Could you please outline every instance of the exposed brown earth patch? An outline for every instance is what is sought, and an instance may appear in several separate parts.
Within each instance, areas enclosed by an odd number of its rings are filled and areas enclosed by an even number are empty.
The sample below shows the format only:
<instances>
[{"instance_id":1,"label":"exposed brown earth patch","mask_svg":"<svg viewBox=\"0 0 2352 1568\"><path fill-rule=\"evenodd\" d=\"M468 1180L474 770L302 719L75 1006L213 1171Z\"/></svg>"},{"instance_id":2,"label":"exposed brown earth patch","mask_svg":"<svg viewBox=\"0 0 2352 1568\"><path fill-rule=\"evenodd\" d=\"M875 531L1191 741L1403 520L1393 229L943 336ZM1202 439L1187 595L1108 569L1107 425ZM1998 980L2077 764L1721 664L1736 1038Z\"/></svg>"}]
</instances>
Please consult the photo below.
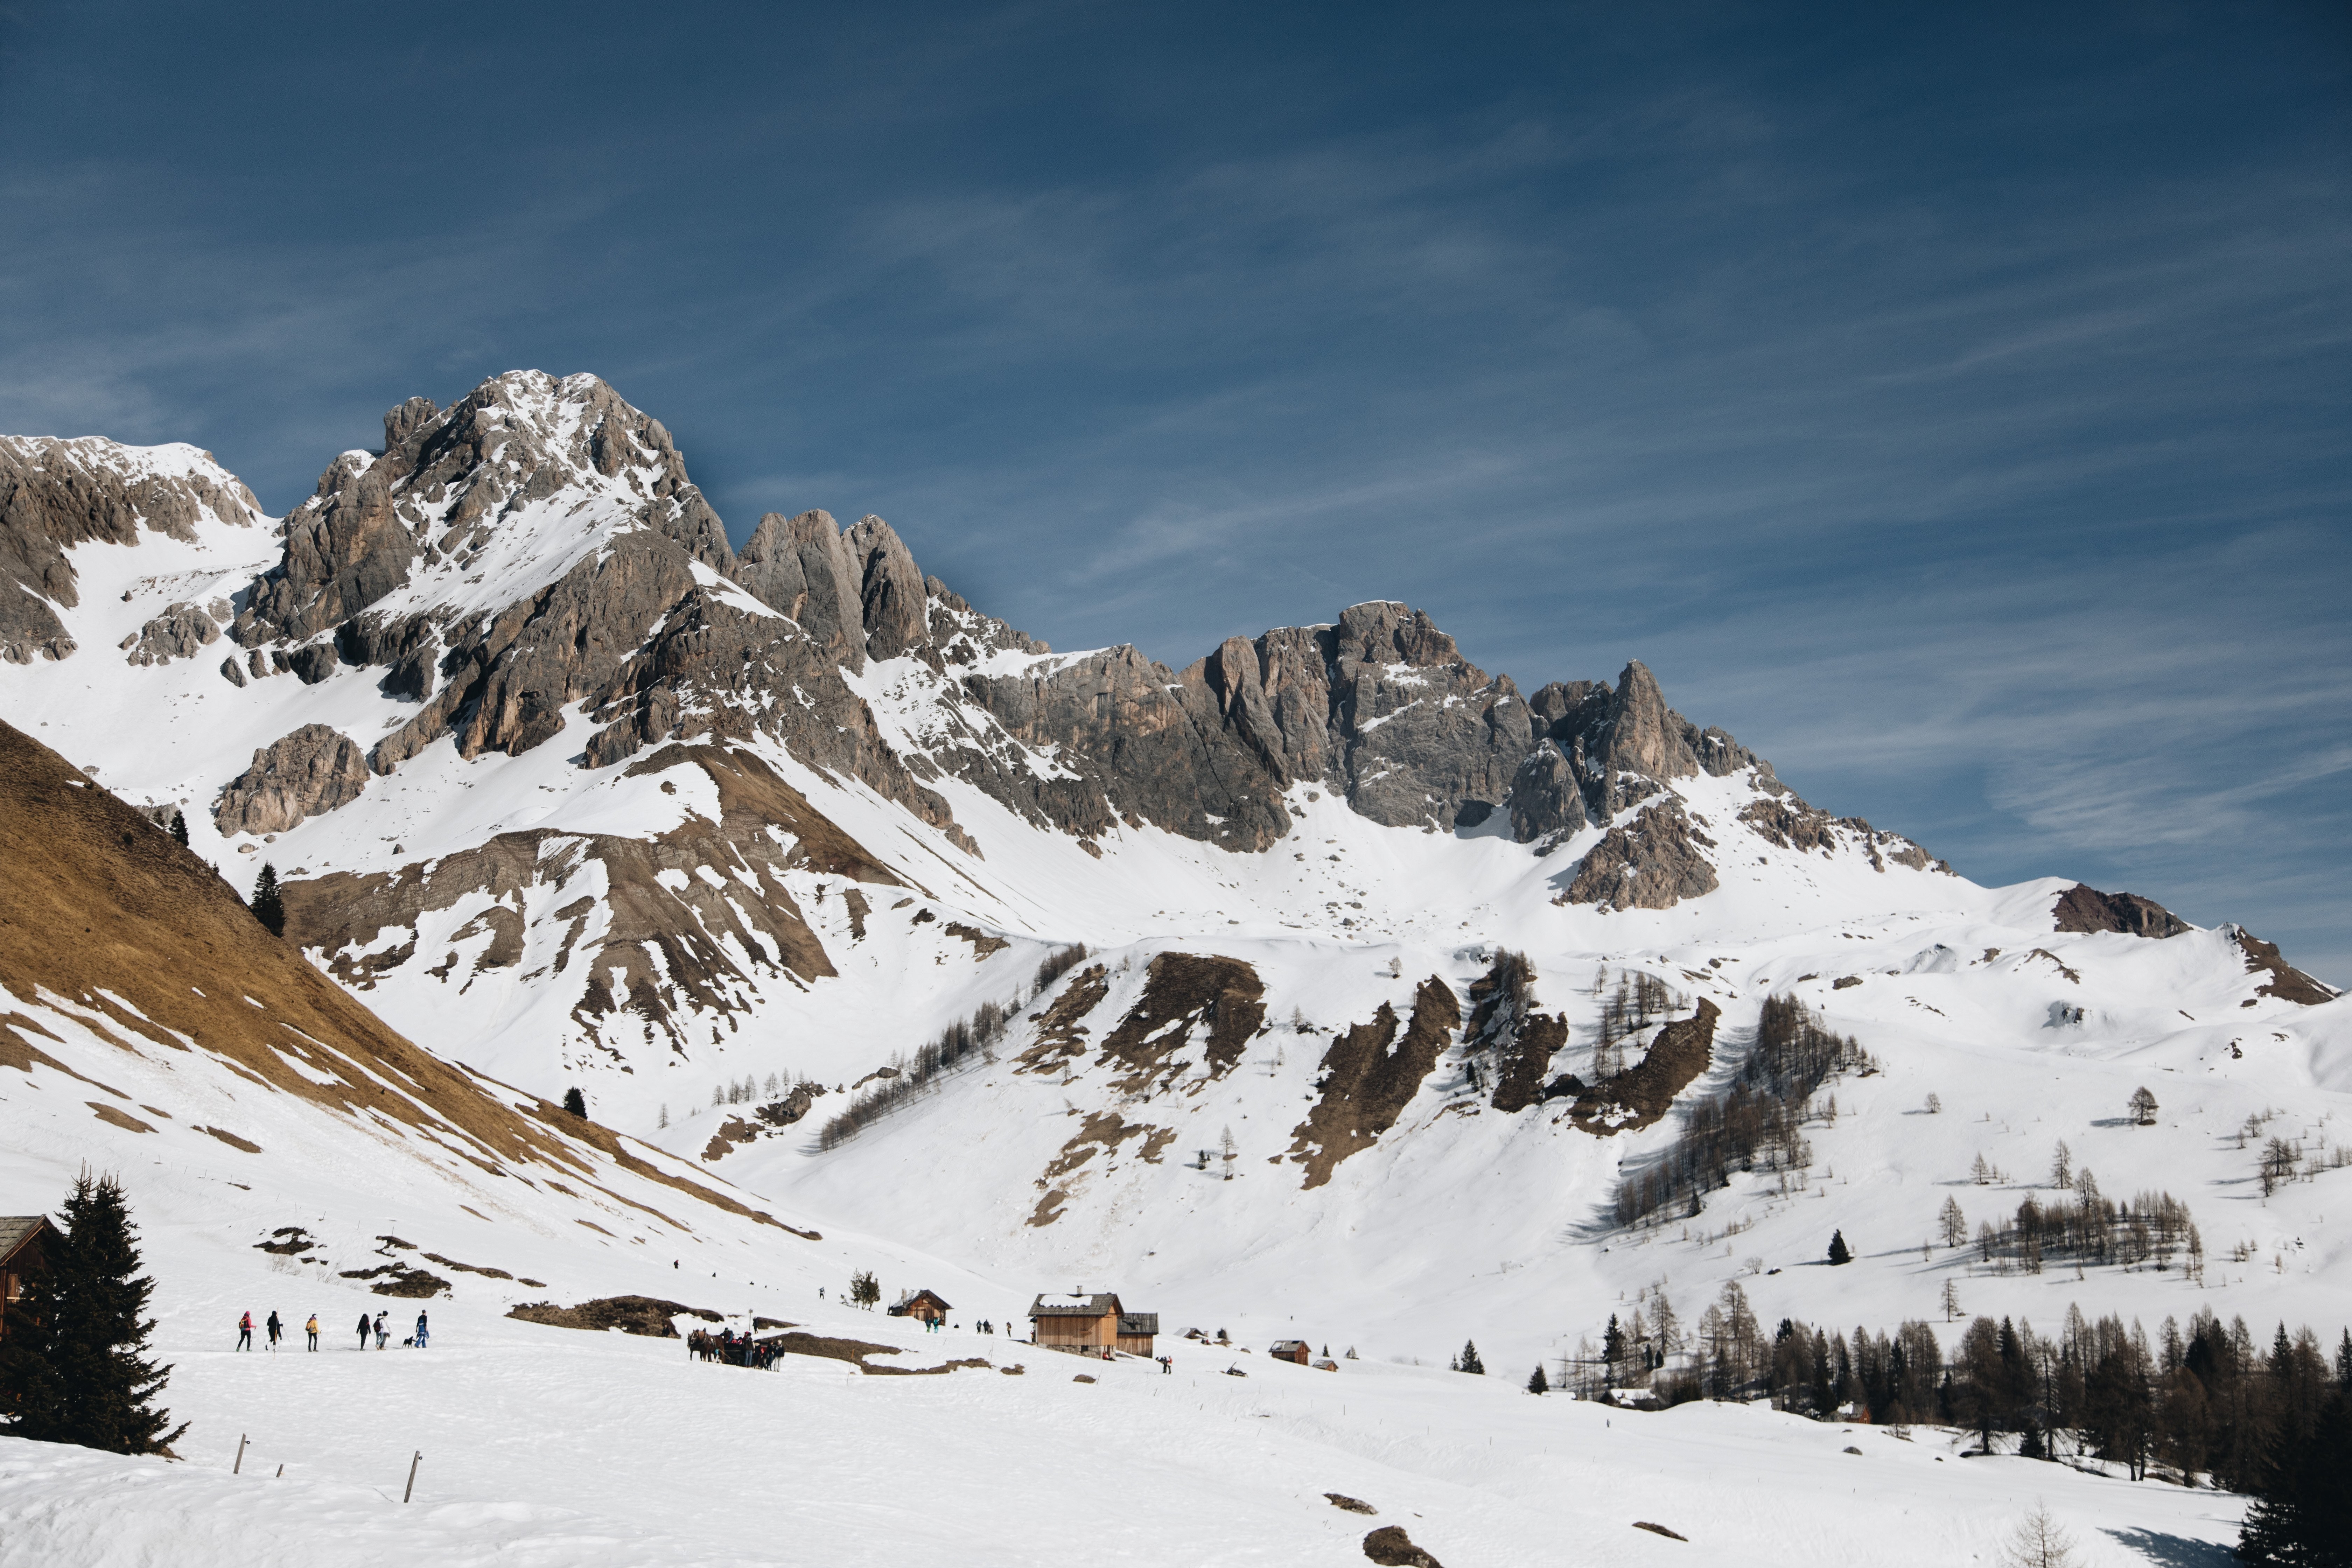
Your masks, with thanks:
<instances>
[{"instance_id":1,"label":"exposed brown earth patch","mask_svg":"<svg viewBox=\"0 0 2352 1568\"><path fill-rule=\"evenodd\" d=\"M1105 1039L1098 1064L1126 1069L1111 1082L1120 1093L1147 1095L1168 1089L1190 1064L1181 1058L1197 1026L1208 1029L1202 1054L1212 1078L1221 1078L1234 1067L1265 1019L1264 985L1251 964L1229 957L1163 952L1151 959L1142 996Z\"/></svg>"},{"instance_id":2,"label":"exposed brown earth patch","mask_svg":"<svg viewBox=\"0 0 2352 1568\"><path fill-rule=\"evenodd\" d=\"M152 1133L156 1130L150 1125L101 1102L87 1101L86 1103L99 1120L115 1127L136 1133Z\"/></svg>"},{"instance_id":3,"label":"exposed brown earth patch","mask_svg":"<svg viewBox=\"0 0 2352 1568\"><path fill-rule=\"evenodd\" d=\"M1334 1038L1318 1067L1319 1097L1304 1121L1295 1131L1289 1158L1307 1166L1302 1191L1327 1184L1339 1163L1365 1148L1393 1125L1442 1055L1461 1018L1459 1000L1439 977L1432 975L1417 988L1411 1024L1399 1039L1399 1021L1391 1006L1383 1001L1370 1023L1353 1026Z\"/></svg>"},{"instance_id":4,"label":"exposed brown earth patch","mask_svg":"<svg viewBox=\"0 0 2352 1568\"><path fill-rule=\"evenodd\" d=\"M730 1115L715 1132L699 1157L706 1162L714 1162L732 1152L736 1147L755 1142L761 1134L759 1125Z\"/></svg>"},{"instance_id":5,"label":"exposed brown earth patch","mask_svg":"<svg viewBox=\"0 0 2352 1568\"><path fill-rule=\"evenodd\" d=\"M2155 901L2129 893L2107 894L2079 883L2060 894L2053 906L2053 926L2058 932L2081 933L2113 932L2153 939L2164 939L2187 932L2193 928Z\"/></svg>"},{"instance_id":6,"label":"exposed brown earth patch","mask_svg":"<svg viewBox=\"0 0 2352 1568\"><path fill-rule=\"evenodd\" d=\"M1076 974L1039 1018L1034 1042L1016 1058L1016 1072L1051 1071L1086 1052L1088 1030L1082 1020L1107 998L1108 987L1108 969L1097 963Z\"/></svg>"},{"instance_id":7,"label":"exposed brown earth patch","mask_svg":"<svg viewBox=\"0 0 2352 1568\"><path fill-rule=\"evenodd\" d=\"M961 922L949 921L942 927L945 933L968 942L973 947L975 960L982 960L1010 945L1006 939L992 936Z\"/></svg>"},{"instance_id":8,"label":"exposed brown earth patch","mask_svg":"<svg viewBox=\"0 0 2352 1568\"><path fill-rule=\"evenodd\" d=\"M1600 1135L1647 1127L1663 1118L1677 1095L1706 1070L1711 1058L1711 1043L1721 1011L1712 1000L1700 998L1695 1016L1664 1024L1641 1062L1588 1089L1578 1096L1569 1114L1580 1129Z\"/></svg>"},{"instance_id":9,"label":"exposed brown earth patch","mask_svg":"<svg viewBox=\"0 0 2352 1568\"><path fill-rule=\"evenodd\" d=\"M1062 1178L1078 1172L1100 1152L1116 1160L1120 1145L1132 1137L1143 1140L1136 1152L1145 1163L1157 1163L1176 1135L1175 1129L1147 1124L1127 1124L1116 1110L1087 1114L1080 1129L1048 1164L1037 1185L1047 1190L1026 1223L1041 1227L1057 1220L1071 1192L1068 1185L1055 1186Z\"/></svg>"},{"instance_id":10,"label":"exposed brown earth patch","mask_svg":"<svg viewBox=\"0 0 2352 1568\"><path fill-rule=\"evenodd\" d=\"M511 1280L515 1278L510 1272L492 1267L469 1265L427 1252L421 1255L427 1260L455 1271L471 1273L496 1279Z\"/></svg>"},{"instance_id":11,"label":"exposed brown earth patch","mask_svg":"<svg viewBox=\"0 0 2352 1568\"><path fill-rule=\"evenodd\" d=\"M2257 988L2257 996L2273 996L2284 1001L2314 1006L2333 999L2336 994L2329 987L2286 963L2277 945L2258 939L2242 930L2236 937L2250 973L2268 973L2273 979Z\"/></svg>"},{"instance_id":12,"label":"exposed brown earth patch","mask_svg":"<svg viewBox=\"0 0 2352 1568\"><path fill-rule=\"evenodd\" d=\"M1570 1028L1564 1016L1538 1014L1530 1016L1521 1027L1514 1051L1500 1064L1504 1069L1496 1081L1491 1102L1499 1112L1513 1113L1541 1101L1544 1076L1552 1057L1568 1043Z\"/></svg>"},{"instance_id":13,"label":"exposed brown earth patch","mask_svg":"<svg viewBox=\"0 0 2352 1568\"><path fill-rule=\"evenodd\" d=\"M449 1281L426 1270L413 1268L403 1262L395 1261L367 1269L342 1271L340 1278L368 1281L370 1292L387 1297L426 1300L450 1289Z\"/></svg>"},{"instance_id":14,"label":"exposed brown earth patch","mask_svg":"<svg viewBox=\"0 0 2352 1568\"><path fill-rule=\"evenodd\" d=\"M2079 984L2081 977L2079 973L2045 949L2037 948L2031 951L2026 956L2029 961L2037 958L2046 961L2068 982Z\"/></svg>"},{"instance_id":15,"label":"exposed brown earth patch","mask_svg":"<svg viewBox=\"0 0 2352 1568\"><path fill-rule=\"evenodd\" d=\"M672 1319L677 1316L691 1316L711 1323L723 1321L719 1312L637 1294L590 1300L570 1308L544 1302L516 1305L506 1315L509 1318L540 1324L601 1332L615 1329L645 1337L679 1338Z\"/></svg>"},{"instance_id":16,"label":"exposed brown earth patch","mask_svg":"<svg viewBox=\"0 0 2352 1568\"><path fill-rule=\"evenodd\" d=\"M1378 1510L1371 1505L1355 1498L1334 1492L1328 1492L1323 1495L1334 1506L1344 1510L1363 1515L1376 1515Z\"/></svg>"},{"instance_id":17,"label":"exposed brown earth patch","mask_svg":"<svg viewBox=\"0 0 2352 1568\"><path fill-rule=\"evenodd\" d=\"M247 1154L262 1152L260 1146L240 1136L219 1128L207 1126L200 1126L194 1129Z\"/></svg>"}]
</instances>

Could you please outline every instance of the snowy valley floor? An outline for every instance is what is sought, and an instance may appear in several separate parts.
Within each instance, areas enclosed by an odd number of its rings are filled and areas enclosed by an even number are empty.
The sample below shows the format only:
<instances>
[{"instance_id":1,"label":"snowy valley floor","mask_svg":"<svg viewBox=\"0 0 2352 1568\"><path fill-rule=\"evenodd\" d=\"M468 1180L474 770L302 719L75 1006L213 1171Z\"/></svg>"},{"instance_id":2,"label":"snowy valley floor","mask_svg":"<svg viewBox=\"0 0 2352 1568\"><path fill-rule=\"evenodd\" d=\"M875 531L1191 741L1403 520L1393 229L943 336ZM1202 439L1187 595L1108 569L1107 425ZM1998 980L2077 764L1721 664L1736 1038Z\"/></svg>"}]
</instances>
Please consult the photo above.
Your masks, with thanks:
<instances>
[{"instance_id":1,"label":"snowy valley floor","mask_svg":"<svg viewBox=\"0 0 2352 1568\"><path fill-rule=\"evenodd\" d=\"M1328 1373L1178 1341L1172 1376L1137 1360L1104 1365L982 1334L922 1334L890 1318L825 1305L807 1316L814 1331L906 1345L909 1363L982 1356L1026 1373L967 1368L935 1376L869 1376L835 1361L789 1356L771 1373L691 1363L681 1342L524 1325L460 1303L436 1302L432 1349L352 1350L356 1297L339 1292L320 1352L232 1353L211 1325L168 1318L156 1337L175 1371L168 1402L192 1426L177 1465L0 1438L0 1563L9 1568L239 1564L1095 1564L1362 1563L1365 1532L1393 1522L1449 1568L1524 1563L1965 1564L1993 1563L2013 1521L2042 1499L2079 1541L2084 1564L2224 1564L2243 1504L2236 1497L2115 1479L2021 1458L1962 1459L1950 1434L1816 1424L1759 1408L1699 1405L1650 1416L1521 1393L1508 1380L1363 1362ZM1376 1519L1338 1510L1326 1491L1370 1502ZM414 1451L423 1451L414 1502L399 1500ZM1679 1543L1633 1527L1652 1521L1689 1538ZM250 1435L241 1475L230 1475L240 1435Z\"/></svg>"}]
</instances>

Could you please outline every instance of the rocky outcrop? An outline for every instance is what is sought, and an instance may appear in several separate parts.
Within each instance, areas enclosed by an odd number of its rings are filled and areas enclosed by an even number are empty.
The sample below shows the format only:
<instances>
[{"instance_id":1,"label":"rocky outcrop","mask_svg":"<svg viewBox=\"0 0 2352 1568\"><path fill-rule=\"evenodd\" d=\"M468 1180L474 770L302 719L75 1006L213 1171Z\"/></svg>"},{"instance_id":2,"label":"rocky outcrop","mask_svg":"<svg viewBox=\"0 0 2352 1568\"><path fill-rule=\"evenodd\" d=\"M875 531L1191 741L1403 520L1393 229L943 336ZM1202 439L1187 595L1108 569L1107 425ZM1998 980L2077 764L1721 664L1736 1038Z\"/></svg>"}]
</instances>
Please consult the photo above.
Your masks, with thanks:
<instances>
[{"instance_id":1,"label":"rocky outcrop","mask_svg":"<svg viewBox=\"0 0 2352 1568\"><path fill-rule=\"evenodd\" d=\"M169 663L173 658L192 658L220 637L218 623L229 619L229 608L226 601L220 601L213 612L190 603L176 603L145 623L141 631L126 638L121 645L129 664L144 667Z\"/></svg>"},{"instance_id":2,"label":"rocky outcrop","mask_svg":"<svg viewBox=\"0 0 2352 1568\"><path fill-rule=\"evenodd\" d=\"M1143 994L1103 1042L1098 1064L1115 1069L1114 1088L1124 1096L1146 1096L1165 1090L1193 1064L1183 1057L1196 1027L1205 1029L1200 1058L1209 1078L1221 1078L1231 1070L1265 1019L1264 985L1254 968L1244 961L1221 956L1163 952L1150 960Z\"/></svg>"},{"instance_id":3,"label":"rocky outcrop","mask_svg":"<svg viewBox=\"0 0 2352 1568\"><path fill-rule=\"evenodd\" d=\"M1454 643L1420 611L1384 602L1352 606L1342 613L1332 647L1331 725L1341 742L1347 799L1359 813L1384 825L1451 827L1463 800L1502 800L1535 739L1533 716L1507 677L1490 678L1461 657Z\"/></svg>"},{"instance_id":4,"label":"rocky outcrop","mask_svg":"<svg viewBox=\"0 0 2352 1568\"><path fill-rule=\"evenodd\" d=\"M1317 1085L1318 1099L1296 1130L1288 1158L1307 1167L1302 1191L1326 1184L1339 1163L1370 1146L1396 1122L1450 1043L1453 1031L1461 1025L1460 1001L1439 977L1432 975L1417 987L1410 1025L1399 1038L1399 1021L1390 1003L1382 1002L1370 1023L1355 1026L1335 1037L1320 1062Z\"/></svg>"},{"instance_id":5,"label":"rocky outcrop","mask_svg":"<svg viewBox=\"0 0 2352 1568\"><path fill-rule=\"evenodd\" d=\"M193 542L198 522L207 516L243 527L265 521L252 493L204 454L187 447L132 447L94 437L69 439L0 437L0 659L19 663L68 658L77 647L56 611L79 604L78 578L67 552L85 541L136 547L142 529Z\"/></svg>"},{"instance_id":6,"label":"rocky outcrop","mask_svg":"<svg viewBox=\"0 0 2352 1568\"><path fill-rule=\"evenodd\" d=\"M2278 945L2263 941L2239 927L2227 927L2243 953L2247 973L2267 974L2272 978L2256 988L2256 997L2270 997L2304 1005L2316 1005L2334 999L2339 993L2286 963ZM2248 999L2242 1005L2253 1006L2254 999Z\"/></svg>"},{"instance_id":7,"label":"rocky outcrop","mask_svg":"<svg viewBox=\"0 0 2352 1568\"><path fill-rule=\"evenodd\" d=\"M928 622L923 580L909 552L890 526L878 517L867 515L845 535L847 551L856 565L866 656L878 660L897 658L925 641Z\"/></svg>"},{"instance_id":8,"label":"rocky outcrop","mask_svg":"<svg viewBox=\"0 0 2352 1568\"><path fill-rule=\"evenodd\" d=\"M1580 785L1568 761L1548 735L1522 762L1513 779L1505 803L1517 841L1526 844L1556 835L1573 833L1587 822Z\"/></svg>"},{"instance_id":9,"label":"rocky outcrop","mask_svg":"<svg viewBox=\"0 0 2352 1568\"><path fill-rule=\"evenodd\" d=\"M829 658L856 671L863 668L866 638L858 562L831 515L814 510L788 519L780 513L766 513L737 559L731 574L734 580L765 604L796 621Z\"/></svg>"},{"instance_id":10,"label":"rocky outcrop","mask_svg":"<svg viewBox=\"0 0 2352 1568\"><path fill-rule=\"evenodd\" d=\"M1665 1023L1639 1063L1579 1092L1569 1117L1580 1129L1601 1135L1640 1130L1663 1119L1678 1095L1706 1070L1711 1059L1711 1043L1721 1011L1713 1001L1702 997L1692 1018Z\"/></svg>"},{"instance_id":11,"label":"rocky outcrop","mask_svg":"<svg viewBox=\"0 0 2352 1568\"><path fill-rule=\"evenodd\" d=\"M1884 873L1889 862L1921 870L1934 869L1952 875L1948 863L1932 858L1925 848L1903 836L1876 829L1860 817L1835 817L1808 805L1771 779L1772 795L1742 807L1737 819L1761 838L1782 848L1834 858L1842 846L1854 849L1877 870Z\"/></svg>"},{"instance_id":12,"label":"rocky outcrop","mask_svg":"<svg viewBox=\"0 0 2352 1568\"><path fill-rule=\"evenodd\" d=\"M1470 986L1471 1016L1463 1031L1475 1078L1482 1069L1494 1086L1490 1102L1498 1112L1514 1113L1545 1099L1544 1079L1552 1057L1568 1043L1570 1029L1565 1016L1542 1015L1533 1009L1532 985L1536 976L1532 963L1522 953L1505 949L1497 952L1487 973Z\"/></svg>"},{"instance_id":13,"label":"rocky outcrop","mask_svg":"<svg viewBox=\"0 0 2352 1568\"><path fill-rule=\"evenodd\" d=\"M2063 932L2114 932L2152 939L2167 939L2194 929L2156 902L2135 894L2106 894L2079 883L2059 895L2053 908L2054 930Z\"/></svg>"},{"instance_id":14,"label":"rocky outcrop","mask_svg":"<svg viewBox=\"0 0 2352 1568\"><path fill-rule=\"evenodd\" d=\"M1597 905L1605 910L1670 908L1684 900L1703 896L1718 886L1715 869L1701 850L1716 844L1694 825L1677 799L1644 808L1630 826L1612 828L1584 858L1556 903Z\"/></svg>"},{"instance_id":15,"label":"rocky outcrop","mask_svg":"<svg viewBox=\"0 0 2352 1568\"><path fill-rule=\"evenodd\" d=\"M371 777L362 752L345 734L324 724L305 725L254 753L251 766L226 788L214 809L215 823L225 837L243 832L257 835L287 832L309 817L337 809L358 798Z\"/></svg>"},{"instance_id":16,"label":"rocky outcrop","mask_svg":"<svg viewBox=\"0 0 2352 1568\"><path fill-rule=\"evenodd\" d=\"M585 1037L625 1010L679 1049L689 1028L705 1029L749 1011L761 983L800 985L836 972L785 884L785 873L803 869L879 886L898 886L898 879L756 758L711 747L669 746L631 766L633 775L699 767L719 789L719 820L691 814L677 827L651 839L538 831L500 834L480 847L388 874L338 874L285 883L289 938L320 954L326 969L361 991L424 954L425 972L461 988L480 970L519 959L535 925L554 954L548 966L578 988L572 1013ZM435 914L482 894L508 912L471 921L430 946L421 941ZM573 881L594 862L599 897L568 897ZM457 943L490 935L473 965L460 970ZM720 887L700 874L705 868L721 874Z\"/></svg>"}]
</instances>

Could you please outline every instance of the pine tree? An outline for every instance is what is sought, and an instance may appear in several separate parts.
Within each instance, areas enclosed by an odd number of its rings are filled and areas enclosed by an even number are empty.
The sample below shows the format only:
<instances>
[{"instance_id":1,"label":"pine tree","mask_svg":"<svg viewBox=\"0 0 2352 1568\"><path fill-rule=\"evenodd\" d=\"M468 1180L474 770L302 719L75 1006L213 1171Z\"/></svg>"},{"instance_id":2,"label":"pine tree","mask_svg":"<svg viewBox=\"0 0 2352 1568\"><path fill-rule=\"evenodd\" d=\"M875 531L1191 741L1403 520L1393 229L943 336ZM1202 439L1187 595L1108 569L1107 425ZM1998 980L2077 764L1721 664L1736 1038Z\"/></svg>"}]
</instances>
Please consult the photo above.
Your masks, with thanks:
<instances>
[{"instance_id":1,"label":"pine tree","mask_svg":"<svg viewBox=\"0 0 2352 1568\"><path fill-rule=\"evenodd\" d=\"M564 1110L574 1117L585 1120L587 1111L583 1090L576 1085L566 1089L562 1102Z\"/></svg>"},{"instance_id":2,"label":"pine tree","mask_svg":"<svg viewBox=\"0 0 2352 1568\"><path fill-rule=\"evenodd\" d=\"M1466 1341L1458 1361L1456 1370L1466 1373L1484 1374L1486 1370L1476 1352L1474 1341Z\"/></svg>"},{"instance_id":3,"label":"pine tree","mask_svg":"<svg viewBox=\"0 0 2352 1568\"><path fill-rule=\"evenodd\" d=\"M260 870L248 906L255 918L274 936L283 936L286 916L277 874L272 864L265 862Z\"/></svg>"},{"instance_id":4,"label":"pine tree","mask_svg":"<svg viewBox=\"0 0 2352 1568\"><path fill-rule=\"evenodd\" d=\"M1842 1266L1850 1262L1853 1256L1842 1235L1842 1230L1834 1231L1827 1254L1828 1262L1832 1266Z\"/></svg>"},{"instance_id":5,"label":"pine tree","mask_svg":"<svg viewBox=\"0 0 2352 1568\"><path fill-rule=\"evenodd\" d=\"M175 810L169 825L170 832L175 842L183 847L187 847L189 841L189 836L184 815Z\"/></svg>"},{"instance_id":6,"label":"pine tree","mask_svg":"<svg viewBox=\"0 0 2352 1568\"><path fill-rule=\"evenodd\" d=\"M1539 1395L1546 1394L1549 1386L1542 1365L1538 1362L1526 1386L1528 1393Z\"/></svg>"},{"instance_id":7,"label":"pine tree","mask_svg":"<svg viewBox=\"0 0 2352 1568\"><path fill-rule=\"evenodd\" d=\"M150 1408L173 1370L142 1358L154 1321L141 1320L154 1284L139 1275L141 1253L120 1184L113 1176L95 1178L83 1172L67 1200L62 1222L44 1245L44 1270L32 1276L9 1314L9 1336L0 1343L0 1408L13 1413L5 1433L30 1439L74 1444L121 1454L167 1453L187 1426L169 1428L169 1412Z\"/></svg>"},{"instance_id":8,"label":"pine tree","mask_svg":"<svg viewBox=\"0 0 2352 1568\"><path fill-rule=\"evenodd\" d=\"M2352 1500L2342 1481L2347 1465L2352 1465L2352 1396L2339 1391L2330 1395L2310 1438L2279 1454L2273 1478L2247 1513L2235 1554L2250 1568L2300 1568L2352 1563Z\"/></svg>"}]
</instances>

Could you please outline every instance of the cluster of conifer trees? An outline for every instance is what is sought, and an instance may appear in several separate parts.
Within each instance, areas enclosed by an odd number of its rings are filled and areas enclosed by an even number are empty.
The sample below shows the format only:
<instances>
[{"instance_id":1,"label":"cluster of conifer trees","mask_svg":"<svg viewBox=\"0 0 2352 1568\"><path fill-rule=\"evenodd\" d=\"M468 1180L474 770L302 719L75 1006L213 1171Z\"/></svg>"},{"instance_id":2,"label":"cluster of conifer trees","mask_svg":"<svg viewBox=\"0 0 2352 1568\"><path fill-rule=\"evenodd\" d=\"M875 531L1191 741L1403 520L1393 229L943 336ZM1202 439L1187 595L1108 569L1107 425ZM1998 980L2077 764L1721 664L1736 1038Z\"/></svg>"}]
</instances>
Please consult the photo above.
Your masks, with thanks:
<instances>
[{"instance_id":1,"label":"cluster of conifer trees","mask_svg":"<svg viewBox=\"0 0 2352 1568\"><path fill-rule=\"evenodd\" d=\"M155 1323L144 1317L153 1281L140 1275L141 1257L126 1201L117 1179L84 1172L74 1184L59 1223L41 1241L41 1265L30 1271L22 1296L7 1307L6 1335L0 1342L0 1433L33 1440L63 1442L124 1454L165 1453L187 1427L171 1426L169 1412L152 1408L172 1370L146 1359L147 1342Z\"/></svg>"},{"instance_id":2,"label":"cluster of conifer trees","mask_svg":"<svg viewBox=\"0 0 2352 1568\"><path fill-rule=\"evenodd\" d=\"M1843 1072L1874 1073L1875 1059L1850 1037L1832 1033L1797 998L1769 996L1761 1010L1755 1047L1734 1083L1724 1093L1700 1098L1687 1109L1674 1142L1656 1158L1623 1178L1615 1195L1616 1223L1625 1226L1663 1212L1697 1214L1702 1194L1727 1185L1735 1171L1802 1171L1810 1163L1811 1148L1801 1129L1814 1113L1811 1097L1832 1077Z\"/></svg>"}]
</instances>

